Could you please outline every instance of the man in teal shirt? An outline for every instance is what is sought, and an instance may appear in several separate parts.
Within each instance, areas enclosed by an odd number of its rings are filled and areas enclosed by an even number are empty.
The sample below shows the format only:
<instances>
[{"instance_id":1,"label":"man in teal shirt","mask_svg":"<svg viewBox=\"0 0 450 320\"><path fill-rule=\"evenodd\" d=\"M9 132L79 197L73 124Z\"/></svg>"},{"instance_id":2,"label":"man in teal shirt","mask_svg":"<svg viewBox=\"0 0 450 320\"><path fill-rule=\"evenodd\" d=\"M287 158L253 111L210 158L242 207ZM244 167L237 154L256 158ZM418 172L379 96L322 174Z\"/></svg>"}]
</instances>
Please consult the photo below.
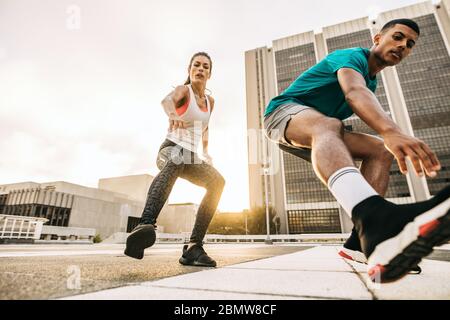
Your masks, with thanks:
<instances>
[{"instance_id":1,"label":"man in teal shirt","mask_svg":"<svg viewBox=\"0 0 450 320\"><path fill-rule=\"evenodd\" d=\"M342 68L350 68L361 74L364 78L367 87L374 93L377 85L376 77L369 76L368 58L370 55L370 50L365 48L349 48L351 49L338 50L332 53L319 63L305 72L296 80L280 95L274 98L269 104L265 112L266 117L278 107L284 104L293 103L312 107L324 114L328 116L343 120L352 115L353 111L346 101L343 93L337 78L337 71Z\"/></svg>"},{"instance_id":2,"label":"man in teal shirt","mask_svg":"<svg viewBox=\"0 0 450 320\"><path fill-rule=\"evenodd\" d=\"M315 173L329 189L338 202L351 217L355 228L339 254L343 257L368 264L368 274L373 282L390 282L400 279L411 270L419 271L418 263L436 247L450 240L450 185L430 200L416 204L397 205L384 199L389 179L389 170L395 156L402 174L407 174L406 157L410 158L417 175L435 177L441 168L439 161L433 151L422 141L405 134L401 130L384 111L374 94L377 84L375 75L386 67L396 65L410 54L420 34L419 26L411 19L397 19L388 22L375 37L372 49L354 48L336 51L298 77L282 94L272 99L265 111L264 127L268 138L277 143L282 150L312 162ZM381 138L361 133L345 131L342 121L353 114L357 114L365 123L379 134ZM358 170L353 159L363 160Z\"/></svg>"}]
</instances>

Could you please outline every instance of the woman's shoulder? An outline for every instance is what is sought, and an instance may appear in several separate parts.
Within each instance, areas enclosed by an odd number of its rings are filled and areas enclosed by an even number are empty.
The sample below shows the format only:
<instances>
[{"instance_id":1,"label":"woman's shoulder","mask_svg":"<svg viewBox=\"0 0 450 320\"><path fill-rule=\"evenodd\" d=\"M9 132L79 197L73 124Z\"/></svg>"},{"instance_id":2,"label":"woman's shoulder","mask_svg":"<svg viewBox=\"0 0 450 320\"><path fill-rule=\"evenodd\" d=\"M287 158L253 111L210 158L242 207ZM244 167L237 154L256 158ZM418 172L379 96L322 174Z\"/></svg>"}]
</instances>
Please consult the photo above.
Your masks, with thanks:
<instances>
[{"instance_id":1,"label":"woman's shoulder","mask_svg":"<svg viewBox=\"0 0 450 320\"><path fill-rule=\"evenodd\" d=\"M173 91L166 97L170 97L175 103L176 104L180 102L184 101L187 99L189 99L189 88L186 86L178 86L173 89Z\"/></svg>"},{"instance_id":2,"label":"woman's shoulder","mask_svg":"<svg viewBox=\"0 0 450 320\"><path fill-rule=\"evenodd\" d=\"M176 87L175 86L174 92L181 93L188 93L189 91L188 85L180 85Z\"/></svg>"},{"instance_id":3,"label":"woman's shoulder","mask_svg":"<svg viewBox=\"0 0 450 320\"><path fill-rule=\"evenodd\" d=\"M175 88L173 91L173 99L177 101L187 97L189 96L189 88L185 85L181 85L176 87Z\"/></svg>"}]
</instances>

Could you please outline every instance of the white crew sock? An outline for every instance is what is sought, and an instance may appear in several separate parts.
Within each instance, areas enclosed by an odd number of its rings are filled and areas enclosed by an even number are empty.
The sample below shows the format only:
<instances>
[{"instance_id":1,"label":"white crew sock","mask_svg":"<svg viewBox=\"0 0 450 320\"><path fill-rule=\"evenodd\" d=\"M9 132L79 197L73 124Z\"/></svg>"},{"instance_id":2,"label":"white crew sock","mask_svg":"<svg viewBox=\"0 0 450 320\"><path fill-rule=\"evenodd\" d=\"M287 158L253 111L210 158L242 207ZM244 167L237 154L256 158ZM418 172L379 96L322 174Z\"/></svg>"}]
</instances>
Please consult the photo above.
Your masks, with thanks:
<instances>
[{"instance_id":1,"label":"white crew sock","mask_svg":"<svg viewBox=\"0 0 450 320\"><path fill-rule=\"evenodd\" d=\"M331 192L337 201L350 216L351 216L353 208L362 201L372 196L379 195L370 185L365 179L357 168L353 167L345 167L335 172L328 180L328 187Z\"/></svg>"}]
</instances>

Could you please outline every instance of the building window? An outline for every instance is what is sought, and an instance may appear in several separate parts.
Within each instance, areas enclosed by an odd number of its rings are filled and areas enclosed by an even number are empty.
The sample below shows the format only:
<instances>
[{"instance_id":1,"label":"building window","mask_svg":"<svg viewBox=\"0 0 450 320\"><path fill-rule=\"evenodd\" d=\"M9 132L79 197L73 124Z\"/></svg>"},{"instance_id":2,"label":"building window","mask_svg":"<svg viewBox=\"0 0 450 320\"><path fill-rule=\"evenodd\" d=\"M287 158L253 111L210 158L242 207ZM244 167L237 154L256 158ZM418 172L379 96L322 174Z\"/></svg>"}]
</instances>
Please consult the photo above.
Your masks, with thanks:
<instances>
[{"instance_id":1,"label":"building window","mask_svg":"<svg viewBox=\"0 0 450 320\"><path fill-rule=\"evenodd\" d=\"M24 205L8 205L4 206L4 210L5 214L34 217L45 218L49 220L44 225L60 226L67 227L69 223L71 208L66 208L56 207L43 205L29 204Z\"/></svg>"},{"instance_id":2,"label":"building window","mask_svg":"<svg viewBox=\"0 0 450 320\"><path fill-rule=\"evenodd\" d=\"M341 229L339 213L339 209L317 209L313 210L289 210L288 213L289 229L291 234L310 233L340 233Z\"/></svg>"},{"instance_id":3,"label":"building window","mask_svg":"<svg viewBox=\"0 0 450 320\"><path fill-rule=\"evenodd\" d=\"M0 195L0 214L5 214L4 209L6 205L7 197L9 195L5 194L1 194L3 195Z\"/></svg>"},{"instance_id":4,"label":"building window","mask_svg":"<svg viewBox=\"0 0 450 320\"><path fill-rule=\"evenodd\" d=\"M420 40L413 50L410 56L396 67L403 93L415 136L426 142L437 155L442 166L437 178L427 180L430 193L433 195L449 184L450 176L450 58L434 14L414 18L421 28Z\"/></svg>"}]
</instances>

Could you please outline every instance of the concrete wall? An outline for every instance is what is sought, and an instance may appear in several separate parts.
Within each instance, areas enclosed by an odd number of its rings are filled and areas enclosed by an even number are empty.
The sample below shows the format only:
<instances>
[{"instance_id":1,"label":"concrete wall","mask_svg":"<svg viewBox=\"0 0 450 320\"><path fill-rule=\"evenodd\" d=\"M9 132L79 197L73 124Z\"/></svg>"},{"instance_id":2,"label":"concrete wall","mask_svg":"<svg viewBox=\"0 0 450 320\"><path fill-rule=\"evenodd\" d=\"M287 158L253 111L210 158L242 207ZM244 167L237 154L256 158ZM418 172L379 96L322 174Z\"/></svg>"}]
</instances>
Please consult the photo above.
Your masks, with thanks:
<instances>
[{"instance_id":1,"label":"concrete wall","mask_svg":"<svg viewBox=\"0 0 450 320\"><path fill-rule=\"evenodd\" d=\"M79 228L67 227L49 226L47 225L42 227L42 231L41 234L44 238L44 240L52 240L52 236L57 236L59 241L60 239L65 238L64 240L88 240L92 242L96 234L96 230L92 228Z\"/></svg>"},{"instance_id":2,"label":"concrete wall","mask_svg":"<svg viewBox=\"0 0 450 320\"><path fill-rule=\"evenodd\" d=\"M282 158L280 149L273 143L265 139L262 127L262 120L265 109L271 98L275 96L277 91L275 79L275 71L273 51L267 47L263 47L245 52L246 86L248 145L249 194L250 198L250 207L265 207L265 189L264 185L265 181L263 172L264 154L267 154L267 163L270 167L270 173L267 177L269 205L274 207L281 221L281 233L287 233L287 223L284 205L284 187L281 168Z\"/></svg>"},{"instance_id":3,"label":"concrete wall","mask_svg":"<svg viewBox=\"0 0 450 320\"><path fill-rule=\"evenodd\" d=\"M157 226L164 226L164 233L182 233L184 232L189 233L192 231L195 221L197 211L199 206L195 204L175 204L166 206L161 213L158 219Z\"/></svg>"},{"instance_id":4,"label":"concrete wall","mask_svg":"<svg viewBox=\"0 0 450 320\"><path fill-rule=\"evenodd\" d=\"M21 183L17 183L0 185L0 194L7 194L11 191L21 189L27 189L36 188L40 186L40 184L39 183L31 182L23 182Z\"/></svg>"},{"instance_id":5,"label":"concrete wall","mask_svg":"<svg viewBox=\"0 0 450 320\"><path fill-rule=\"evenodd\" d=\"M106 178L100 179L98 183L98 188L102 190L106 190L127 195L132 199L134 199L138 201L145 202L147 196L148 190L154 178L153 176L145 174L141 175L137 175L120 177Z\"/></svg>"},{"instance_id":6,"label":"concrete wall","mask_svg":"<svg viewBox=\"0 0 450 320\"><path fill-rule=\"evenodd\" d=\"M260 128L260 123L258 103L257 78L257 67L256 59L257 49L245 52L246 84L247 116L247 122L248 136L247 140L248 150L249 189L250 203L250 207L263 206L263 199L261 195L263 194L263 186L261 181L260 170L261 170L260 157L258 152L261 148L260 145L260 141L257 130Z\"/></svg>"},{"instance_id":7,"label":"concrete wall","mask_svg":"<svg viewBox=\"0 0 450 320\"><path fill-rule=\"evenodd\" d=\"M90 198L76 196L73 205L69 222L69 227L90 228L95 228L102 239L106 238L117 232L126 232L127 224L129 216L140 217L143 209L143 204L139 205L133 202L111 202Z\"/></svg>"},{"instance_id":8,"label":"concrete wall","mask_svg":"<svg viewBox=\"0 0 450 320\"><path fill-rule=\"evenodd\" d=\"M103 190L98 189L70 183L62 181L54 181L56 182L40 183L41 188L50 188L54 187L58 192L61 192L80 196L85 197L92 198L105 201L110 201L114 202L118 201L127 200L134 201L129 195Z\"/></svg>"},{"instance_id":9,"label":"concrete wall","mask_svg":"<svg viewBox=\"0 0 450 320\"><path fill-rule=\"evenodd\" d=\"M440 26L444 40L449 51L450 53L450 0L444 0L434 7L436 7L436 14L438 17L438 22Z\"/></svg>"},{"instance_id":10,"label":"concrete wall","mask_svg":"<svg viewBox=\"0 0 450 320\"><path fill-rule=\"evenodd\" d=\"M75 184L62 181L55 181L53 182L40 183L32 182L26 182L10 184L0 185L0 194L6 194L12 191L16 190L31 189L35 189L39 188L44 190L53 191L75 195L107 201L120 201L124 199L126 200L135 201L131 196L126 194L112 191L98 189Z\"/></svg>"}]
</instances>

